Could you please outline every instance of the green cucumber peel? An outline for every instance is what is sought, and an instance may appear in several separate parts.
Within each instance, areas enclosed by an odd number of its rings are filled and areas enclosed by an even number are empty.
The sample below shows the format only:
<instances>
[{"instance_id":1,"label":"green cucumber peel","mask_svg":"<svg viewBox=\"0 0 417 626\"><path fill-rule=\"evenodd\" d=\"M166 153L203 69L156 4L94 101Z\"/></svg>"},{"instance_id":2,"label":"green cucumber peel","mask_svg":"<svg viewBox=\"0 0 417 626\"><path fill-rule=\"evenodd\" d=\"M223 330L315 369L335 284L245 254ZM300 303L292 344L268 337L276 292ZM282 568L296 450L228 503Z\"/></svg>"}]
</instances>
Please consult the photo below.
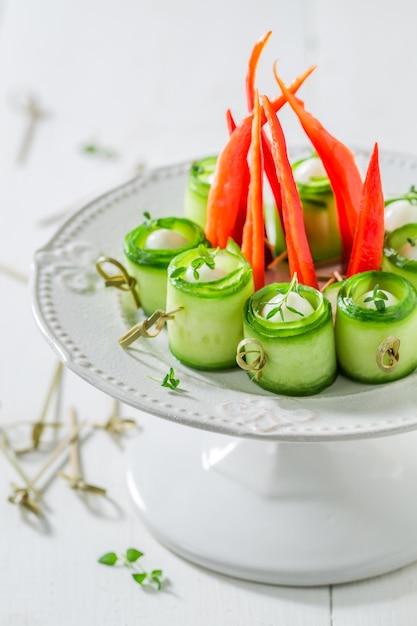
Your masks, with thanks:
<instances>
[{"instance_id":1,"label":"green cucumber peel","mask_svg":"<svg viewBox=\"0 0 417 626\"><path fill-rule=\"evenodd\" d=\"M241 254L237 255L227 249L222 250L212 249L207 249L207 257L210 255L215 258L215 266L223 269L228 273L223 277L212 281L202 282L190 282L185 279L184 275L188 267L194 270L193 263L202 256L200 255L201 249L197 248L179 254L173 258L168 267L168 279L178 290L203 298L216 298L228 296L240 291L252 278L252 270L250 265Z\"/></svg>"},{"instance_id":2,"label":"green cucumber peel","mask_svg":"<svg viewBox=\"0 0 417 626\"><path fill-rule=\"evenodd\" d=\"M317 154L314 152L309 156L298 160L292 164L294 176L301 198L309 199L313 202L316 201L319 205L323 204L317 199L317 195L322 195L320 194L328 195L332 197L333 193L331 187L330 182L327 176L311 177L309 184L301 183L296 180L296 168L307 161L318 158ZM327 205L325 201L323 205Z\"/></svg>"},{"instance_id":3,"label":"green cucumber peel","mask_svg":"<svg viewBox=\"0 0 417 626\"><path fill-rule=\"evenodd\" d=\"M201 244L208 245L208 242L201 227L191 220L187 218L165 217L153 220L150 217L149 213L145 214L146 220L140 225L126 235L124 245L124 251L125 255L131 262L141 266L147 266L157 268L166 268L173 257L177 254L186 250L192 249ZM145 247L147 238L150 234L159 229L163 229L174 230L184 236L189 242L184 246L174 249L149 249Z\"/></svg>"},{"instance_id":4,"label":"green cucumber peel","mask_svg":"<svg viewBox=\"0 0 417 626\"><path fill-rule=\"evenodd\" d=\"M258 385L270 391L291 396L303 396L316 394L333 383L337 375L337 368L331 303L317 290L303 285L298 286L299 294L310 302L314 310L312 314L296 320L287 322L277 321L272 322L261 315L263 305L279 290L284 291L289 289L289 283L276 283L263 288L251 296L246 303L244 314L244 339L250 343L259 344L262 348L262 355L266 359L261 372L250 371L250 366L259 355L249 350L245 355L249 377Z\"/></svg>"},{"instance_id":5,"label":"green cucumber peel","mask_svg":"<svg viewBox=\"0 0 417 626\"><path fill-rule=\"evenodd\" d=\"M236 244L229 242L228 249L221 249L216 252L215 265L228 273L224 277L211 281L190 282L185 279L184 271L176 272L177 268L192 267L192 262L199 257L198 249L185 252L174 258L168 266L167 310L174 310L181 307L181 313L167 323L169 349L172 354L185 365L202 370L215 370L236 367L236 347L243 337L243 316L244 304L254 291L252 268L240 252L236 254L230 250L235 248Z\"/></svg>"},{"instance_id":6,"label":"green cucumber peel","mask_svg":"<svg viewBox=\"0 0 417 626\"><path fill-rule=\"evenodd\" d=\"M337 304L338 310L353 320L369 323L369 327L387 326L391 323L397 322L409 316L417 307L417 292L409 281L393 273L380 271L369 271L351 277L344 282L339 292ZM362 296L369 291L378 293L382 290L392 294L399 300L396 304L373 309L363 306Z\"/></svg>"},{"instance_id":7,"label":"green cucumber peel","mask_svg":"<svg viewBox=\"0 0 417 626\"><path fill-rule=\"evenodd\" d=\"M313 288L305 285L297 285L297 293L309 301L314 310L311 314L292 321L272 321L262 316L261 311L265 303L269 301L275 296L277 292L284 293L288 293L291 283L272 283L259 290L250 298L245 307L245 318L246 322L249 326L253 327L255 331L266 337L288 337L313 333L332 316L331 307L329 302L320 292Z\"/></svg>"},{"instance_id":8,"label":"green cucumber peel","mask_svg":"<svg viewBox=\"0 0 417 626\"><path fill-rule=\"evenodd\" d=\"M392 272L395 268L407 271L417 276L417 261L412 259L408 259L399 252L407 243L414 247L416 245L417 237L417 223L408 223L386 234L384 245L383 254L384 260L389 262L389 266L393 266Z\"/></svg>"},{"instance_id":9,"label":"green cucumber peel","mask_svg":"<svg viewBox=\"0 0 417 626\"><path fill-rule=\"evenodd\" d=\"M207 198L211 184L211 180L216 168L217 160L217 156L209 156L196 161L193 161L190 167L187 185L189 190L203 197Z\"/></svg>"},{"instance_id":10,"label":"green cucumber peel","mask_svg":"<svg viewBox=\"0 0 417 626\"><path fill-rule=\"evenodd\" d=\"M378 384L402 378L412 372L417 366L417 354L415 348L417 337L417 291L409 281L394 273L381 271L372 271L352 276L343 283L338 296L335 328L336 348L340 371L348 377L365 383ZM363 305L363 295L371 292L377 295L381 289L395 296L397 302L379 309L368 308Z\"/></svg>"}]
</instances>

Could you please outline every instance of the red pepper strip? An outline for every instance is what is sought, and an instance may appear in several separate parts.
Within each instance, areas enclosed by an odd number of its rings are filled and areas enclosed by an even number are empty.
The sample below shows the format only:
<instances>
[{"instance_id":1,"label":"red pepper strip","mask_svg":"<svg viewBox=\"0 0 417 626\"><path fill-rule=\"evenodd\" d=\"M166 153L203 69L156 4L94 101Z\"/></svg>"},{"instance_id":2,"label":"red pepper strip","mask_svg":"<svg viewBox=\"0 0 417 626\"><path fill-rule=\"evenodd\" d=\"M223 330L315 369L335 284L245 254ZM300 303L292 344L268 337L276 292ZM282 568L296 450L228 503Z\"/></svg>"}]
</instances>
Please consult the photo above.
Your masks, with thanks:
<instances>
[{"instance_id":1,"label":"red pepper strip","mask_svg":"<svg viewBox=\"0 0 417 626\"><path fill-rule=\"evenodd\" d=\"M247 154L249 149L251 136L251 129L253 114L251 113L244 118L231 135L228 142L218 157L213 181L210 188L207 206L207 221L205 231L206 236L213 247L226 247L228 238L232 237L238 242L235 227L243 194L247 172ZM304 73L294 80L289 89L291 93L295 93L316 67L310 67ZM281 95L272 102L273 110L277 111L286 103L287 99ZM261 124L267 122L263 110Z\"/></svg>"},{"instance_id":2,"label":"red pepper strip","mask_svg":"<svg viewBox=\"0 0 417 626\"><path fill-rule=\"evenodd\" d=\"M251 133L250 160L250 179L247 206L247 214L249 218L249 222L248 227L244 226L242 252L252 265L255 290L257 290L264 286L264 271L265 267L264 244L263 194L263 164L261 142L261 111L258 93L255 91L254 112ZM245 234L248 229L249 235Z\"/></svg>"},{"instance_id":3,"label":"red pepper strip","mask_svg":"<svg viewBox=\"0 0 417 626\"><path fill-rule=\"evenodd\" d=\"M246 219L246 211L248 194L250 175L247 161L244 166L245 170L244 176L242 180L242 185L240 201L238 210L235 222L231 236L234 241L239 245L241 245L244 224ZM229 108L226 112L226 119L230 135L236 128L236 123Z\"/></svg>"},{"instance_id":4,"label":"red pepper strip","mask_svg":"<svg viewBox=\"0 0 417 626\"><path fill-rule=\"evenodd\" d=\"M375 144L368 167L364 183L359 215L350 259L347 271L347 277L363 272L373 270L379 270L382 262L384 235L384 199L379 166L378 149L378 144Z\"/></svg>"},{"instance_id":5,"label":"red pepper strip","mask_svg":"<svg viewBox=\"0 0 417 626\"><path fill-rule=\"evenodd\" d=\"M255 77L258 64L261 54L273 31L266 31L259 39L254 46L249 60L246 78L246 93L248 110L252 111L254 107L255 97Z\"/></svg>"},{"instance_id":6,"label":"red pepper strip","mask_svg":"<svg viewBox=\"0 0 417 626\"><path fill-rule=\"evenodd\" d=\"M283 220L282 213L281 190L279 181L277 175L274 161L272 155L270 142L263 130L261 132L262 148L264 163L264 169L270 186L281 223L281 225Z\"/></svg>"},{"instance_id":7,"label":"red pepper strip","mask_svg":"<svg viewBox=\"0 0 417 626\"><path fill-rule=\"evenodd\" d=\"M291 93L277 74L275 66L274 68L275 78L288 102L298 117L300 122L319 156L328 175L335 197L338 214L339 227L345 261L349 259L352 248L363 184L352 152L342 143L334 137L323 127L319 121L306 111L303 104L296 98Z\"/></svg>"},{"instance_id":8,"label":"red pepper strip","mask_svg":"<svg viewBox=\"0 0 417 626\"><path fill-rule=\"evenodd\" d=\"M226 145L218 157L213 180L210 187L207 204L207 213L205 233L207 238L213 247L225 248L228 240L232 235L238 213L247 170L247 156L250 144L251 126L246 123L243 127L239 125L230 136Z\"/></svg>"},{"instance_id":9,"label":"red pepper strip","mask_svg":"<svg viewBox=\"0 0 417 626\"><path fill-rule=\"evenodd\" d=\"M271 133L271 142L272 154L281 188L283 220L284 224L290 274L296 273L299 283L318 289L318 284L311 253L305 230L302 207L297 187L295 182L291 165L288 158L284 134L280 123L267 96L263 96L262 103L269 125Z\"/></svg>"},{"instance_id":10,"label":"red pepper strip","mask_svg":"<svg viewBox=\"0 0 417 626\"><path fill-rule=\"evenodd\" d=\"M234 130L236 127L236 123L230 110L231 109L227 109L226 114L226 121L229 133L230 136Z\"/></svg>"}]
</instances>

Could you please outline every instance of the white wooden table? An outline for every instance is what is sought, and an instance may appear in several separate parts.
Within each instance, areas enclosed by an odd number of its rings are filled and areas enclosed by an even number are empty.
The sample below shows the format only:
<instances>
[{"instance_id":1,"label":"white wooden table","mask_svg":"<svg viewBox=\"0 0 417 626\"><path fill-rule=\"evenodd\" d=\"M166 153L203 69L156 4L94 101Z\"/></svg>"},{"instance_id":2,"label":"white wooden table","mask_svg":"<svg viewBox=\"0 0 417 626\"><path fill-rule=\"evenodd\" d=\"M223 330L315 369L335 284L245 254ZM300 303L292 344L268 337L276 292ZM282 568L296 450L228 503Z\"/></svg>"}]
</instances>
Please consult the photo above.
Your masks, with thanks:
<instances>
[{"instance_id":1,"label":"white wooden table","mask_svg":"<svg viewBox=\"0 0 417 626\"><path fill-rule=\"evenodd\" d=\"M11 0L0 5L0 275L1 302L0 315L0 423L2 427L38 418L57 361L33 321L26 279L34 252L54 233L59 221L41 226L39 220L64 212L129 175L140 162L152 167L218 152L226 138L224 112L229 106L238 118L245 112L244 85L247 58L254 42L268 29L274 32L260 67L259 88L275 93L271 73L272 62L278 57L282 75L289 81L313 62L319 66L302 93L309 107L338 138L366 148L376 140L384 150L416 152L417 133L415 121L417 45L415 26L417 11L412 0L383 1L277 0L213 2L203 6L189 0L144 2L132 0ZM9 462L0 453L0 625L5 626L175 625L260 625L414 626L417 619L417 564L372 580L331 587L301 588L270 586L232 579L200 568L172 554L154 539L136 514L125 482L125 439L118 441L99 429L81 447L83 470L89 481L107 488L108 500L85 501L59 477L51 481L44 493L44 517L38 522L7 501L11 482L20 480ZM110 416L112 400L69 372L64 372L60 416L66 421L71 405L85 421L104 421ZM130 580L128 572L99 566L97 558L108 551L122 552L130 546L144 551L144 567L163 569L170 582L160 594L147 592ZM44 111L25 162L16 162L26 120L18 105L30 94L35 94ZM102 158L80 152L86 141L117 150L115 158ZM24 455L21 462L32 477L47 454L40 452ZM285 115L288 142L301 142L304 137L288 111ZM122 406L122 416L135 418L140 426L136 436L145 436L149 417Z\"/></svg>"}]
</instances>

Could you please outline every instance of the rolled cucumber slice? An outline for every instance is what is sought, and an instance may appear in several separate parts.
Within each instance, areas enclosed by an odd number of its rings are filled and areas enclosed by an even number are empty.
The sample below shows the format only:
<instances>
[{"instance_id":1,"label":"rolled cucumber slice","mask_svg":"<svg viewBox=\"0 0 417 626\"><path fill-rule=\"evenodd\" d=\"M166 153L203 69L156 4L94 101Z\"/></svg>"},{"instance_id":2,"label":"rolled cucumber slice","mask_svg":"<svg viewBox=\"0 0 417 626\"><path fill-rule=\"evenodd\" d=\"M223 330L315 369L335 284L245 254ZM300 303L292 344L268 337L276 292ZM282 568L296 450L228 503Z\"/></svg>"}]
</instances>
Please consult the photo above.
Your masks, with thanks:
<instances>
[{"instance_id":1,"label":"rolled cucumber slice","mask_svg":"<svg viewBox=\"0 0 417 626\"><path fill-rule=\"evenodd\" d=\"M408 280L417 288L417 223L408 223L386 234L383 252L382 267L383 271L392 272L399 275Z\"/></svg>"},{"instance_id":2,"label":"rolled cucumber slice","mask_svg":"<svg viewBox=\"0 0 417 626\"><path fill-rule=\"evenodd\" d=\"M209 156L192 163L189 172L186 189L184 203L184 213L187 218L192 220L204 229L206 224L206 220L207 200L217 161L217 156Z\"/></svg>"},{"instance_id":3,"label":"rolled cucumber slice","mask_svg":"<svg viewBox=\"0 0 417 626\"><path fill-rule=\"evenodd\" d=\"M315 153L308 157L295 162L292 166L303 209L303 214L307 237L314 261L319 262L338 259L341 254L341 245L335 201L328 177L320 160Z\"/></svg>"},{"instance_id":4,"label":"rolled cucumber slice","mask_svg":"<svg viewBox=\"0 0 417 626\"><path fill-rule=\"evenodd\" d=\"M392 231L406 224L417 222L417 192L413 185L408 192L400 196L390 198L385 201L385 214L384 218L385 226L385 230L388 232Z\"/></svg>"},{"instance_id":5,"label":"rolled cucumber slice","mask_svg":"<svg viewBox=\"0 0 417 626\"><path fill-rule=\"evenodd\" d=\"M137 280L137 289L142 307L146 315L150 315L157 309L165 310L166 304L167 278L167 268L172 258L182 251L192 249L201 244L208 244L202 228L192 221L186 218L168 217L154 220L148 219L126 235L124 243L124 254L128 271ZM172 231L176 235L173 240L184 241L188 242L178 247L167 247L172 245L172 241L168 241L164 248L147 247L147 241L149 237L153 237L157 231Z\"/></svg>"},{"instance_id":6,"label":"rolled cucumber slice","mask_svg":"<svg viewBox=\"0 0 417 626\"><path fill-rule=\"evenodd\" d=\"M409 281L396 274L380 271L382 272L367 272L352 276L343 283L338 296L335 329L337 355L340 371L348 377L361 382L377 384L384 383L399 379L411 373L417 366L417 291ZM384 292L393 295L397 303L385 305ZM374 298L375 306L370 308L364 301L370 299L369 293L375 294Z\"/></svg>"},{"instance_id":7,"label":"rolled cucumber slice","mask_svg":"<svg viewBox=\"0 0 417 626\"><path fill-rule=\"evenodd\" d=\"M275 393L296 396L314 395L333 383L337 374L337 367L331 305L320 292L310 287L299 285L297 290L300 295L308 301L314 310L311 314L289 322L267 320L262 314L265 304L273 299L277 292L286 293L291 286L287 283L273 283L256 292L246 303L244 314L244 337L248 342L253 341L258 342L265 358L265 364L259 376L253 371L248 372L250 378L260 386ZM256 350L249 345L245 358L247 365L253 363L258 357Z\"/></svg>"},{"instance_id":8,"label":"rolled cucumber slice","mask_svg":"<svg viewBox=\"0 0 417 626\"><path fill-rule=\"evenodd\" d=\"M198 249L184 252L176 256L169 264L168 271L167 310L181 309L167 324L169 348L176 358L188 366L203 370L217 370L236 366L235 358L237 345L243 336L243 305L254 290L251 266L233 244L229 250L207 250L214 258L215 268L224 272L223 277L212 280L186 280L187 270L197 267L201 257Z\"/></svg>"}]
</instances>

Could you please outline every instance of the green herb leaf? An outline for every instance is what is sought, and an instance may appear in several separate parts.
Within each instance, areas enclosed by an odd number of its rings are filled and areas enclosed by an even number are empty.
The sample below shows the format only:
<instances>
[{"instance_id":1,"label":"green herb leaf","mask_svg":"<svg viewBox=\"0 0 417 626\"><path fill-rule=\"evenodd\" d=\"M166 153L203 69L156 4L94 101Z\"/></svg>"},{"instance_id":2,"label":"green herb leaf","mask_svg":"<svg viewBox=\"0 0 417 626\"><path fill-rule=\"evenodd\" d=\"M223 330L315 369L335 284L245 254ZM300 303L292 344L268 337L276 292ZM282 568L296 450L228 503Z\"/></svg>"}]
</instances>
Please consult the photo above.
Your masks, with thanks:
<instances>
[{"instance_id":1,"label":"green herb leaf","mask_svg":"<svg viewBox=\"0 0 417 626\"><path fill-rule=\"evenodd\" d=\"M108 552L98 559L98 562L102 564L110 566L114 566L118 560L118 556L113 552Z\"/></svg>"},{"instance_id":2,"label":"green herb leaf","mask_svg":"<svg viewBox=\"0 0 417 626\"><path fill-rule=\"evenodd\" d=\"M284 294L282 299L277 305L277 306L270 310L264 319L268 320L274 317L278 312L282 321L284 321L283 306L285 305L288 311L290 311L304 318L304 314L293 307L287 305L288 297L290 293L299 293L299 287L296 272L293 277L286 292L280 289L277 289L278 293ZM263 304L269 304L267 302Z\"/></svg>"},{"instance_id":3,"label":"green herb leaf","mask_svg":"<svg viewBox=\"0 0 417 626\"><path fill-rule=\"evenodd\" d=\"M129 548L126 552L125 559L130 563L132 563L136 561L141 557L143 556L143 553L139 551L134 548Z\"/></svg>"},{"instance_id":4,"label":"green herb leaf","mask_svg":"<svg viewBox=\"0 0 417 626\"><path fill-rule=\"evenodd\" d=\"M145 581L147 577L147 573L145 572L139 572L137 573L132 573L132 577L138 584L142 585Z\"/></svg>"},{"instance_id":5,"label":"green herb leaf","mask_svg":"<svg viewBox=\"0 0 417 626\"><path fill-rule=\"evenodd\" d=\"M186 267L180 266L182 267L177 267L175 270L174 269L170 275L171 278L175 278L179 277L185 273L186 269Z\"/></svg>"},{"instance_id":6,"label":"green herb leaf","mask_svg":"<svg viewBox=\"0 0 417 626\"><path fill-rule=\"evenodd\" d=\"M417 246L416 245L416 240L410 237L407 237L407 242L413 247Z\"/></svg>"},{"instance_id":7,"label":"green herb leaf","mask_svg":"<svg viewBox=\"0 0 417 626\"><path fill-rule=\"evenodd\" d=\"M152 570L150 574L149 573L149 578L152 583L154 583L158 590L160 590L162 585L162 578L163 574L162 570L158 569L159 570Z\"/></svg>"},{"instance_id":8,"label":"green herb leaf","mask_svg":"<svg viewBox=\"0 0 417 626\"><path fill-rule=\"evenodd\" d=\"M180 383L179 379L175 378L175 372L173 367L170 367L170 371L169 372L164 378L161 384L161 386L176 390Z\"/></svg>"},{"instance_id":9,"label":"green herb leaf","mask_svg":"<svg viewBox=\"0 0 417 626\"><path fill-rule=\"evenodd\" d=\"M388 299L387 294L379 288L379 284L376 284L373 289L372 295L366 297L363 301L365 303L369 302L373 302L376 310L380 312L384 312L386 307L385 303Z\"/></svg>"},{"instance_id":10,"label":"green herb leaf","mask_svg":"<svg viewBox=\"0 0 417 626\"><path fill-rule=\"evenodd\" d=\"M143 215L145 219L144 225L147 230L150 230L152 226L152 219L150 213L147 211L146 210L143 214Z\"/></svg>"},{"instance_id":11,"label":"green herb leaf","mask_svg":"<svg viewBox=\"0 0 417 626\"><path fill-rule=\"evenodd\" d=\"M107 159L116 157L117 153L114 149L106 147L94 142L85 142L81 147L81 151L85 154L98 157Z\"/></svg>"}]
</instances>

